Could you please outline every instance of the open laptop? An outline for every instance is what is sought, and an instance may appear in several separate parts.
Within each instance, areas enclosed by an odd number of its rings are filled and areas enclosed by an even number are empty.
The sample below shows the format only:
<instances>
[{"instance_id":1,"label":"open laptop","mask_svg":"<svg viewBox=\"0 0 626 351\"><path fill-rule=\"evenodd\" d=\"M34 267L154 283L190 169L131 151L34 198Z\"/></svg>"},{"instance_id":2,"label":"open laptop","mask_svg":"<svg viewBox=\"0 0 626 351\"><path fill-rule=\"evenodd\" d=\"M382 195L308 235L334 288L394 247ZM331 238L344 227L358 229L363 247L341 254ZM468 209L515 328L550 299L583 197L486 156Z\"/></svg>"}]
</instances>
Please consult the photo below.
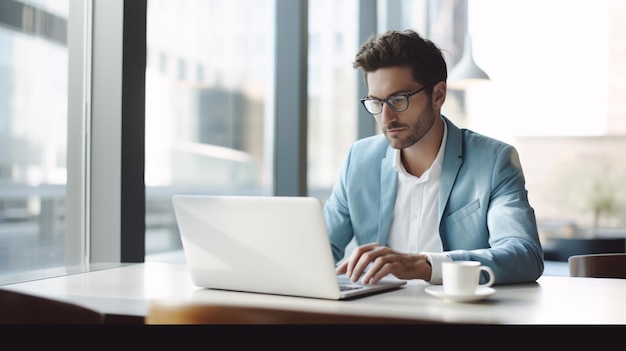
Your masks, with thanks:
<instances>
[{"instance_id":1,"label":"open laptop","mask_svg":"<svg viewBox=\"0 0 626 351\"><path fill-rule=\"evenodd\" d=\"M312 197L174 195L172 200L181 237L183 248L193 283L200 287L227 290L329 299L349 299L399 288L407 282L390 276L375 284L352 283L346 276L337 276L320 200Z\"/></svg>"}]
</instances>

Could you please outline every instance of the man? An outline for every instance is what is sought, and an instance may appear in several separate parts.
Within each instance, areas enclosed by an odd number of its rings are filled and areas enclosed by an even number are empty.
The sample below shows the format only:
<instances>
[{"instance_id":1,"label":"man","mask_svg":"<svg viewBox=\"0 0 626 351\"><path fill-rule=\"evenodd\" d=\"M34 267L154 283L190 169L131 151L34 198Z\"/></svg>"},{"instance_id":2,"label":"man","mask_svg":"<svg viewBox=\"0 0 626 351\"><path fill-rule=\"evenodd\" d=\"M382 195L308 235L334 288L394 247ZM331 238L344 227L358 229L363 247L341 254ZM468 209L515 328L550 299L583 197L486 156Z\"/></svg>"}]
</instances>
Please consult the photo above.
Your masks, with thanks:
<instances>
[{"instance_id":1,"label":"man","mask_svg":"<svg viewBox=\"0 0 626 351\"><path fill-rule=\"evenodd\" d=\"M337 182L323 210L336 263L344 258L346 248L354 238L359 246L335 269L339 275L345 273L354 281L372 284L389 274L401 279L422 279L433 284L441 284L441 262L453 260L474 260L492 268L498 284L535 281L542 273L544 265L534 212L528 201L524 177L517 152L512 146L465 129L460 129L440 113L446 97L447 67L441 52L436 45L412 31L389 31L380 35L370 37L358 51L353 67L363 70L369 94L360 101L381 127L383 134L358 140L350 149Z\"/></svg>"}]
</instances>

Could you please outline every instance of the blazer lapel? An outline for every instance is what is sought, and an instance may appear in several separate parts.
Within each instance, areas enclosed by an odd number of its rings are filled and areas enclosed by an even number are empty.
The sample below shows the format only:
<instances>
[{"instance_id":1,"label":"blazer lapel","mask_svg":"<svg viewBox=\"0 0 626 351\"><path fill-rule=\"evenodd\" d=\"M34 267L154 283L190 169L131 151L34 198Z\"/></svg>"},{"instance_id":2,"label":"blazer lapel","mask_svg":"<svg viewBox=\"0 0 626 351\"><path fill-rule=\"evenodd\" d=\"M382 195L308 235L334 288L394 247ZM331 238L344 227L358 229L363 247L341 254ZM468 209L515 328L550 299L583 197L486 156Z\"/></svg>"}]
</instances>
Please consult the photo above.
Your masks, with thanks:
<instances>
[{"instance_id":1,"label":"blazer lapel","mask_svg":"<svg viewBox=\"0 0 626 351\"><path fill-rule=\"evenodd\" d=\"M386 156L381 160L380 179L380 200L379 223L378 242L383 245L386 245L393 215L393 211L395 200L395 196L397 188L397 173L393 167L393 159L394 149L389 146L387 149Z\"/></svg>"},{"instance_id":2,"label":"blazer lapel","mask_svg":"<svg viewBox=\"0 0 626 351\"><path fill-rule=\"evenodd\" d=\"M442 116L442 117L447 125L448 132L446 145L442 167L440 182L438 209L438 222L441 223L443 212L446 206L453 186L462 163L462 135L461 130L448 120L446 117Z\"/></svg>"}]
</instances>

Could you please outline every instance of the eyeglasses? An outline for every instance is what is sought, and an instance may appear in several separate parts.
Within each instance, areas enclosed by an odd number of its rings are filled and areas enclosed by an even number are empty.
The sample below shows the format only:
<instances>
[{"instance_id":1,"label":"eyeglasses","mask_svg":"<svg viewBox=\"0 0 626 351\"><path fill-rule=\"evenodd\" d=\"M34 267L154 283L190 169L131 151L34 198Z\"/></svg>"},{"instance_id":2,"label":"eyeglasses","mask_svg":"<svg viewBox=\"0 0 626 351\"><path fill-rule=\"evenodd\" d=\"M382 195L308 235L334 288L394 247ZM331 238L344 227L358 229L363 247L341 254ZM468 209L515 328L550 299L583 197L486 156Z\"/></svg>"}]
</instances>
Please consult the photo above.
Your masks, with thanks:
<instances>
[{"instance_id":1,"label":"eyeglasses","mask_svg":"<svg viewBox=\"0 0 626 351\"><path fill-rule=\"evenodd\" d=\"M418 89L405 94L398 95L383 99L372 98L366 97L361 99L360 101L369 114L376 115L381 113L383 109L383 104L386 103L393 111L398 112L402 112L407 110L409 106L409 98L414 95L426 89L430 85L426 85Z\"/></svg>"}]
</instances>

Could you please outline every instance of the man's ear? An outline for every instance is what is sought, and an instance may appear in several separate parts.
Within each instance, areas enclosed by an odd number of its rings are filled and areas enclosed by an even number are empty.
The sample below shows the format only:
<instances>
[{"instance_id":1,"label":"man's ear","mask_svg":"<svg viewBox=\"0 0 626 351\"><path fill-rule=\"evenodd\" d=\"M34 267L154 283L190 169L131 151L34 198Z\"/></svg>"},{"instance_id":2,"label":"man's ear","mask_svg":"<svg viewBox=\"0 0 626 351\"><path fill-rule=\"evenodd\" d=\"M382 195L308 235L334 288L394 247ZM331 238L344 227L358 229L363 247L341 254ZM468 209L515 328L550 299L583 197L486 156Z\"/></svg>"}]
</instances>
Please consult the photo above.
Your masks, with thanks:
<instances>
[{"instance_id":1,"label":"man's ear","mask_svg":"<svg viewBox=\"0 0 626 351\"><path fill-rule=\"evenodd\" d=\"M433 86L432 98L433 108L436 109L440 109L445 101L446 97L447 90L447 86L445 81L442 81Z\"/></svg>"}]
</instances>

